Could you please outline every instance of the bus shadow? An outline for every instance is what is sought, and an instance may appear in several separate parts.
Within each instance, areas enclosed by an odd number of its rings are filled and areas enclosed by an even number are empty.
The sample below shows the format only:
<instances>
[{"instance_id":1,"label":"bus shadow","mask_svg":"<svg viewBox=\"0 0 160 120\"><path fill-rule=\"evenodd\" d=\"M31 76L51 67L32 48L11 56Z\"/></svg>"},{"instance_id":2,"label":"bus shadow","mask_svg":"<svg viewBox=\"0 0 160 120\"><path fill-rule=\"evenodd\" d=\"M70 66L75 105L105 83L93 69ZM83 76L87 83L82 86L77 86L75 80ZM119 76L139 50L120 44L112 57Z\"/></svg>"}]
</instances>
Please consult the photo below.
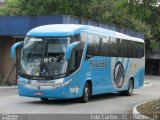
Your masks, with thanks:
<instances>
[{"instance_id":1,"label":"bus shadow","mask_svg":"<svg viewBox=\"0 0 160 120\"><path fill-rule=\"evenodd\" d=\"M107 94L103 94L92 96L90 100L91 101L97 101L107 99L105 100L110 99L116 98L122 96L117 93L105 93Z\"/></svg>"},{"instance_id":2,"label":"bus shadow","mask_svg":"<svg viewBox=\"0 0 160 120\"><path fill-rule=\"evenodd\" d=\"M37 101L30 101L25 103L35 104L39 104L54 105L61 105L59 106L64 105L68 105L77 104L81 104L81 102L79 98L76 98L72 99L51 99L47 101L41 101L40 99ZM117 93L106 93L108 94L103 94L92 96L89 100L89 102L93 102L97 101L97 102L102 100L106 100L113 99L121 97L126 97L126 96L121 95ZM136 94L131 95L134 96L136 96Z\"/></svg>"},{"instance_id":3,"label":"bus shadow","mask_svg":"<svg viewBox=\"0 0 160 120\"><path fill-rule=\"evenodd\" d=\"M30 101L25 103L34 104L38 104L43 105L41 104L46 105L63 105L61 106L65 105L69 105L73 104L80 103L80 100L77 98L73 98L75 99L51 99L47 101L41 101L40 99L36 101Z\"/></svg>"},{"instance_id":4,"label":"bus shadow","mask_svg":"<svg viewBox=\"0 0 160 120\"><path fill-rule=\"evenodd\" d=\"M117 92L118 93L111 93L103 94L92 96L90 100L91 102L94 101L106 100L119 98L122 97L129 97L127 96L121 95ZM132 94L132 96L136 96L138 94Z\"/></svg>"}]
</instances>

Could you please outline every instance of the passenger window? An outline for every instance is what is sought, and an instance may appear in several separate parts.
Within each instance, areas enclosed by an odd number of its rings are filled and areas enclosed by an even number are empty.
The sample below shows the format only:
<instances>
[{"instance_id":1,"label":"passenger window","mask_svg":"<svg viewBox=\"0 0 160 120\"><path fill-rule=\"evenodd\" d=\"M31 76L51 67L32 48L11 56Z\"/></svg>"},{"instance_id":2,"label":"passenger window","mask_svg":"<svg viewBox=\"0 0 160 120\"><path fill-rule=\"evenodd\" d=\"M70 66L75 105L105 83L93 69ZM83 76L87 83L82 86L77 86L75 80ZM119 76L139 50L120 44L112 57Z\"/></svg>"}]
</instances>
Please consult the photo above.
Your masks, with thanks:
<instances>
[{"instance_id":1,"label":"passenger window","mask_svg":"<svg viewBox=\"0 0 160 120\"><path fill-rule=\"evenodd\" d=\"M89 38L87 49L87 58L88 58L92 57L93 53L93 42L92 42L94 39L94 35L92 34L88 34L88 38L89 36L88 40Z\"/></svg>"},{"instance_id":2,"label":"passenger window","mask_svg":"<svg viewBox=\"0 0 160 120\"><path fill-rule=\"evenodd\" d=\"M117 58L118 56L121 57L122 56L121 49L122 45L121 47L121 39L117 38L116 39L117 51Z\"/></svg>"},{"instance_id":3,"label":"passenger window","mask_svg":"<svg viewBox=\"0 0 160 120\"><path fill-rule=\"evenodd\" d=\"M89 38L87 50L87 58L89 58L93 56L99 56L99 36L97 35L89 34Z\"/></svg>"},{"instance_id":4,"label":"passenger window","mask_svg":"<svg viewBox=\"0 0 160 120\"><path fill-rule=\"evenodd\" d=\"M138 56L137 52L138 54L137 49L138 51L137 46L138 48L137 44L138 46L137 42L131 42L131 57L134 58L138 57Z\"/></svg>"},{"instance_id":5,"label":"passenger window","mask_svg":"<svg viewBox=\"0 0 160 120\"><path fill-rule=\"evenodd\" d=\"M142 58L144 55L144 48L143 43L137 42L131 42L132 46L131 44L131 57L134 58Z\"/></svg>"},{"instance_id":6,"label":"passenger window","mask_svg":"<svg viewBox=\"0 0 160 120\"><path fill-rule=\"evenodd\" d=\"M83 53L84 48L84 44L87 37L86 33L81 33L79 37L79 39L80 43L74 47L73 51L72 49L71 57L68 62L68 66L67 70L70 75L72 73L80 67L80 65Z\"/></svg>"},{"instance_id":7,"label":"passenger window","mask_svg":"<svg viewBox=\"0 0 160 120\"><path fill-rule=\"evenodd\" d=\"M113 57L117 57L118 55L119 43L116 39L116 38L111 37L110 39L111 43L111 54Z\"/></svg>"},{"instance_id":8,"label":"passenger window","mask_svg":"<svg viewBox=\"0 0 160 120\"><path fill-rule=\"evenodd\" d=\"M133 41L122 39L111 37L107 37L101 36L90 34L89 37L89 39L87 51L87 57L89 58L93 56L105 56L118 57L135 58L142 58L144 55L144 45L145 44L134 41Z\"/></svg>"},{"instance_id":9,"label":"passenger window","mask_svg":"<svg viewBox=\"0 0 160 120\"><path fill-rule=\"evenodd\" d=\"M100 54L99 48L100 46L99 36L97 35L95 35L93 42L93 56L99 56Z\"/></svg>"},{"instance_id":10,"label":"passenger window","mask_svg":"<svg viewBox=\"0 0 160 120\"><path fill-rule=\"evenodd\" d=\"M142 58L144 55L144 44L143 43L139 43L138 52L139 50L138 54L138 58Z\"/></svg>"},{"instance_id":11,"label":"passenger window","mask_svg":"<svg viewBox=\"0 0 160 120\"><path fill-rule=\"evenodd\" d=\"M103 56L111 56L111 48L110 41L109 37L102 37L100 41L100 55Z\"/></svg>"},{"instance_id":12,"label":"passenger window","mask_svg":"<svg viewBox=\"0 0 160 120\"><path fill-rule=\"evenodd\" d=\"M68 65L68 67L69 65L68 70L70 74L72 73L79 68L82 57L83 51L83 43L81 43L76 46L75 47L72 52L71 54L71 58L69 60Z\"/></svg>"},{"instance_id":13,"label":"passenger window","mask_svg":"<svg viewBox=\"0 0 160 120\"><path fill-rule=\"evenodd\" d=\"M122 44L123 47L121 48L122 52L121 50L122 55L120 56L130 58L131 56L131 50L130 41L126 40L122 40L121 44Z\"/></svg>"}]
</instances>

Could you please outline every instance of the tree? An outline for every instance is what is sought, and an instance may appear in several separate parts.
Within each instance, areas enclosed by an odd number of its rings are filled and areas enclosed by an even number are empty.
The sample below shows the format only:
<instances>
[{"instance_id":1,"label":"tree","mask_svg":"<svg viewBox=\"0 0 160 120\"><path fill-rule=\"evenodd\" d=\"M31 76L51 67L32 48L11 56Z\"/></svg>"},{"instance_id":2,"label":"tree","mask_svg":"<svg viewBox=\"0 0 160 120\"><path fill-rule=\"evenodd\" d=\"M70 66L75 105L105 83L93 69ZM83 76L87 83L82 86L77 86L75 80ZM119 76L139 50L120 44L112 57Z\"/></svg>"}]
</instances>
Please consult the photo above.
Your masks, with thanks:
<instances>
[{"instance_id":1,"label":"tree","mask_svg":"<svg viewBox=\"0 0 160 120\"><path fill-rule=\"evenodd\" d=\"M58 13L59 14L73 15L81 17L85 17L86 16L85 12L88 6L88 4L92 1L90 0L56 0L6 0L5 5L5 6L1 8L0 16L1 15L45 15Z\"/></svg>"},{"instance_id":2,"label":"tree","mask_svg":"<svg viewBox=\"0 0 160 120\"><path fill-rule=\"evenodd\" d=\"M62 0L10 0L6 0L5 5L1 7L0 8L0 15L41 15L56 14L54 13L76 16L86 18L104 23L110 24L114 24L120 27L133 29L133 30L137 31L142 32L145 34L145 38L148 46L149 41L154 39L156 43L160 41L160 7L155 4L157 4L157 0Z\"/></svg>"},{"instance_id":3,"label":"tree","mask_svg":"<svg viewBox=\"0 0 160 120\"><path fill-rule=\"evenodd\" d=\"M130 28L136 31L143 32L147 35L149 35L150 31L149 25L148 27L145 23L135 17L134 14L129 13L128 11L128 7L125 6L128 6L128 1L126 0L94 0L88 10L88 18L91 19L101 22L109 24L114 24L120 27L129 28Z\"/></svg>"},{"instance_id":4,"label":"tree","mask_svg":"<svg viewBox=\"0 0 160 120\"><path fill-rule=\"evenodd\" d=\"M142 0L142 2L140 3L136 0L130 0L130 1L127 8L128 9L128 13L130 14L134 14L135 18L143 22L148 26L150 27L150 34L149 34L145 36L146 42L152 43L150 47L155 48L157 48L160 44L160 6L157 5L157 0ZM149 46L147 47L149 48ZM154 41L151 41L152 40Z\"/></svg>"}]
</instances>

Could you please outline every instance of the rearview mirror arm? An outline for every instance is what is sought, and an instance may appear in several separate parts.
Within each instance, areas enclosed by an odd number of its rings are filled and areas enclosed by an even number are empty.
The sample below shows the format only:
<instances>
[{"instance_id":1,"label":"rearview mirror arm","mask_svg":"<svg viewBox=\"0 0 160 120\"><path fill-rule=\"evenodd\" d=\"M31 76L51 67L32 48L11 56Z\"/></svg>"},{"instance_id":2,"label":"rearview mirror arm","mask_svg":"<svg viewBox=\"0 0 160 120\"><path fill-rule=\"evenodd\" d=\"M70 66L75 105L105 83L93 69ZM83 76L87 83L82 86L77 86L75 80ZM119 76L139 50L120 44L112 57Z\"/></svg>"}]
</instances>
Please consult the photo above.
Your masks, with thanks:
<instances>
[{"instance_id":1,"label":"rearview mirror arm","mask_svg":"<svg viewBox=\"0 0 160 120\"><path fill-rule=\"evenodd\" d=\"M79 44L81 42L73 42L75 43L71 43L67 48L65 55L66 60L70 59L71 53L71 52L75 46Z\"/></svg>"},{"instance_id":2,"label":"rearview mirror arm","mask_svg":"<svg viewBox=\"0 0 160 120\"><path fill-rule=\"evenodd\" d=\"M11 58L14 59L16 58L16 52L15 51L17 47L23 45L24 41L20 41L22 42L18 42L14 44L11 48L11 52L10 50L11 54Z\"/></svg>"}]
</instances>

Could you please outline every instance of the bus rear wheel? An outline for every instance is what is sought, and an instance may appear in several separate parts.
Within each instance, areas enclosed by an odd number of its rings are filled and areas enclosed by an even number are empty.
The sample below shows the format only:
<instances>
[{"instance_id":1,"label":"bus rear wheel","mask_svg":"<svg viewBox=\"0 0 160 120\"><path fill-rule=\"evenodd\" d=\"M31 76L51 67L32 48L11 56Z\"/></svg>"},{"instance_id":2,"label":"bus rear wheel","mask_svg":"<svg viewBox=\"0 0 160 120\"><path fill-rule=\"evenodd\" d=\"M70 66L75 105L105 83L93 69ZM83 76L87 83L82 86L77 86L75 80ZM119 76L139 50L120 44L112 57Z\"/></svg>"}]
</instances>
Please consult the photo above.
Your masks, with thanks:
<instances>
[{"instance_id":1,"label":"bus rear wheel","mask_svg":"<svg viewBox=\"0 0 160 120\"><path fill-rule=\"evenodd\" d=\"M131 96L133 92L134 85L133 80L130 80L128 86L128 90L124 91L120 91L119 93L120 95Z\"/></svg>"},{"instance_id":2,"label":"bus rear wheel","mask_svg":"<svg viewBox=\"0 0 160 120\"><path fill-rule=\"evenodd\" d=\"M88 83L86 83L84 87L83 94L81 98L81 102L84 103L88 102L90 95L90 87Z\"/></svg>"}]
</instances>

